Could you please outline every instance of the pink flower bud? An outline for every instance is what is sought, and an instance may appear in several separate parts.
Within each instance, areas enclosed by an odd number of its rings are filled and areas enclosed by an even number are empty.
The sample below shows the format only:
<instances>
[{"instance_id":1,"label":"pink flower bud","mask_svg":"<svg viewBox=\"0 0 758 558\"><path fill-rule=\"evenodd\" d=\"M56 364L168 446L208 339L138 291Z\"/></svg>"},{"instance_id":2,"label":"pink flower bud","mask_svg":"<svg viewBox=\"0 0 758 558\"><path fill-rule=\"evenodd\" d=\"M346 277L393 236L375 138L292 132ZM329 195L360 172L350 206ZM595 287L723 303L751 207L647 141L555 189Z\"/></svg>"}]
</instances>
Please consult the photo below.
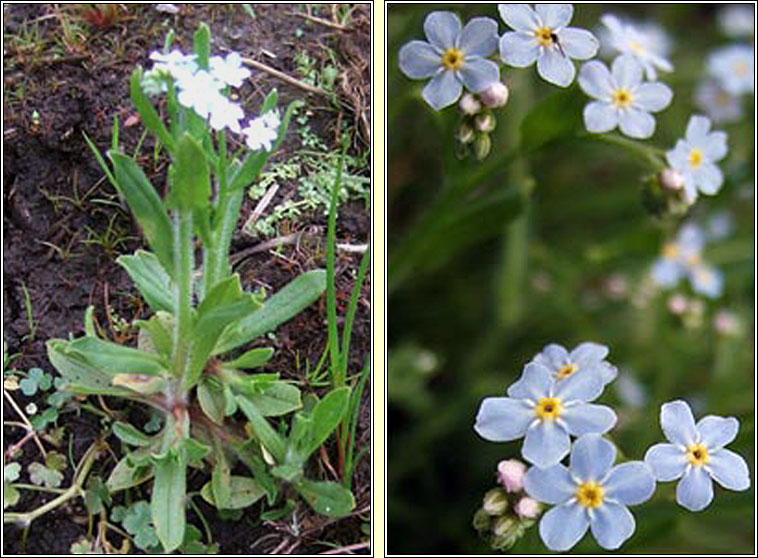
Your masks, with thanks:
<instances>
[{"instance_id":1,"label":"pink flower bud","mask_svg":"<svg viewBox=\"0 0 758 558\"><path fill-rule=\"evenodd\" d=\"M670 296L667 302L667 305L670 312L675 315L680 315L684 313L688 308L689 304L687 298L681 294L677 293Z\"/></svg>"},{"instance_id":2,"label":"pink flower bud","mask_svg":"<svg viewBox=\"0 0 758 558\"><path fill-rule=\"evenodd\" d=\"M535 500L529 497L522 497L517 503L514 509L517 515L521 518L531 519L536 517L540 511L540 504Z\"/></svg>"},{"instance_id":3,"label":"pink flower bud","mask_svg":"<svg viewBox=\"0 0 758 558\"><path fill-rule=\"evenodd\" d=\"M465 93L461 98L459 102L459 108L461 112L467 115L473 115L478 114L481 110L482 106L481 104L474 95L470 93Z\"/></svg>"},{"instance_id":4,"label":"pink flower bud","mask_svg":"<svg viewBox=\"0 0 758 558\"><path fill-rule=\"evenodd\" d=\"M737 334L740 332L741 326L739 319L734 313L728 310L722 309L715 314L713 321L713 326L717 333L728 336Z\"/></svg>"},{"instance_id":5,"label":"pink flower bud","mask_svg":"<svg viewBox=\"0 0 758 558\"><path fill-rule=\"evenodd\" d=\"M496 108L504 106L506 104L509 97L509 91L506 85L500 82L496 82L483 92L479 94L481 100L488 108Z\"/></svg>"},{"instance_id":6,"label":"pink flower bud","mask_svg":"<svg viewBox=\"0 0 758 558\"><path fill-rule=\"evenodd\" d=\"M684 184L684 178L679 172L671 168L667 168L661 172L660 177L661 185L665 188L671 190L679 190L683 188Z\"/></svg>"},{"instance_id":7,"label":"pink flower bud","mask_svg":"<svg viewBox=\"0 0 758 558\"><path fill-rule=\"evenodd\" d=\"M523 488L523 481L526 471L526 465L518 460L513 459L501 461L498 465L498 476L500 484L509 492L520 492Z\"/></svg>"}]
</instances>

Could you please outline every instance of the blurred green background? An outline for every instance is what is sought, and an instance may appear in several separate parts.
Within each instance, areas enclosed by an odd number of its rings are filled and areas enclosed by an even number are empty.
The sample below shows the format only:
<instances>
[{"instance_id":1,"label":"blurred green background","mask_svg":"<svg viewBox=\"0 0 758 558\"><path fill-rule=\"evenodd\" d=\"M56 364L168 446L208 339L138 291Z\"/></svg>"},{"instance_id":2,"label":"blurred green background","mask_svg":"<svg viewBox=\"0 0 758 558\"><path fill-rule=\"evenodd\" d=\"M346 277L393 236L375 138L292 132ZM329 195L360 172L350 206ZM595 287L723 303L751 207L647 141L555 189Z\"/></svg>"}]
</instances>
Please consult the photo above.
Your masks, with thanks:
<instances>
[{"instance_id":1,"label":"blurred green background","mask_svg":"<svg viewBox=\"0 0 758 558\"><path fill-rule=\"evenodd\" d=\"M745 457L754 479L754 165L755 133L752 94L744 99L745 114L741 122L714 126L728 132L730 153L720 164L727 178L718 196L700 198L686 218L703 225L717 212L726 211L733 218L734 232L707 245L704 258L725 273L724 295L714 301L695 296L684 280L675 291L658 291L648 280L650 266L682 219L654 219L642 205L642 179L652 173L643 160L617 146L582 139L581 109L587 100L575 83L565 91L539 80L535 68L504 68L502 76L511 89L511 101L498 112L491 154L483 163L455 158L453 136L460 116L454 106L436 114L420 98L424 81L411 81L397 70L397 50L410 39L424 40L423 20L433 10L454 10L465 20L481 14L497 19L501 35L506 29L494 5L392 5L388 6L388 217L389 255L388 552L401 554L470 554L491 552L470 525L484 493L494 485L497 461L519 456L520 441L504 444L485 442L474 433L473 424L482 397L500 395L520 374L523 367L546 343L557 342L570 349L586 340L607 344L621 375L598 400L614 407L620 419L611 436L628 459L642 459L648 446L664 440L658 420L661 403L682 397L691 402L696 418L708 414L738 417L742 428L730 448ZM675 504L675 483L661 483L652 501L632 508L638 525L635 534L618 552L646 554L722 554L754 552L754 490L738 493L716 487L714 501L704 512L692 513ZM601 14L609 12L661 25L670 35L675 72L659 77L675 91L673 104L657 116L657 132L649 144L671 150L693 112L693 88L705 73L705 58L711 49L736 42L720 33L715 17L722 5L593 5L576 5L572 25L597 31ZM534 528L510 551L514 554L548 553ZM673 292L698 300L684 318L671 313L666 303ZM712 319L721 308L731 311L741 325L736 331L718 333ZM572 552L603 553L590 534ZM526 157L514 156L521 144L530 147ZM524 126L524 114L541 102Z\"/></svg>"}]
</instances>

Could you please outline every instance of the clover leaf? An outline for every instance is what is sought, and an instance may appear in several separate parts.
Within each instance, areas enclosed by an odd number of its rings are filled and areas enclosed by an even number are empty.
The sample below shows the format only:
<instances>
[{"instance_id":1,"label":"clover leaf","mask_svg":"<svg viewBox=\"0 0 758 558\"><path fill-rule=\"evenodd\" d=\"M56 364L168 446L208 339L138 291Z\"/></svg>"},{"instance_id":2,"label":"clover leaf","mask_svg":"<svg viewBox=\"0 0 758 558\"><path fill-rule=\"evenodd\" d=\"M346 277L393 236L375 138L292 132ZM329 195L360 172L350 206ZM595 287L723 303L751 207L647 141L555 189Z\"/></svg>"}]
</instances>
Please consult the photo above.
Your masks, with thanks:
<instances>
[{"instance_id":1,"label":"clover leaf","mask_svg":"<svg viewBox=\"0 0 758 558\"><path fill-rule=\"evenodd\" d=\"M47 391L52 385L52 376L39 368L30 369L26 378L22 379L18 384L25 396L33 396L38 390Z\"/></svg>"},{"instance_id":2,"label":"clover leaf","mask_svg":"<svg viewBox=\"0 0 758 558\"><path fill-rule=\"evenodd\" d=\"M27 469L32 483L41 486L43 485L49 488L57 488L60 486L63 479L63 474L55 470L50 469L41 463L34 462L29 465Z\"/></svg>"}]
</instances>

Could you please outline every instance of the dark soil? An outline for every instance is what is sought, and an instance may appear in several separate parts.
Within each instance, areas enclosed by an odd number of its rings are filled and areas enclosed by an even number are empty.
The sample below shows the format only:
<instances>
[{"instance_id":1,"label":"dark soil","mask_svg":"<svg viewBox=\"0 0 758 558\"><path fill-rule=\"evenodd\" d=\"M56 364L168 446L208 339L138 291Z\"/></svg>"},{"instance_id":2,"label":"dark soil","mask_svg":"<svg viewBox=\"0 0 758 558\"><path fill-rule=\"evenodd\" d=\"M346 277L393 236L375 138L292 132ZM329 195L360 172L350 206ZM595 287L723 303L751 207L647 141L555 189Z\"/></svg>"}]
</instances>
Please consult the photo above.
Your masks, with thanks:
<instances>
[{"instance_id":1,"label":"dark soil","mask_svg":"<svg viewBox=\"0 0 758 558\"><path fill-rule=\"evenodd\" d=\"M110 146L113 117L119 116L121 150L131 154L139 148L139 161L154 185L165 184L166 160L153 160L154 143L135 119L128 93L128 78L135 65L148 65L148 52L159 49L169 28L175 29L175 45L188 53L197 24L204 21L211 26L213 54L233 49L299 79L295 54L304 51L319 63L327 59L327 48L336 53L341 74L338 109L330 101L257 71L239 91L247 115L256 113L269 90L278 88L280 107L302 97L313 114L310 123L324 143L339 150L339 122L350 119L354 124L351 152L357 155L370 143L369 98L370 17L368 5L354 7L347 29L339 29L295 15L304 5L254 5L254 20L239 5L213 4L182 5L178 16L160 13L151 5L129 5L127 12L101 26L86 22L79 13L68 11L66 16L83 34L64 34L61 17L50 4L5 4L4 9L3 274L3 336L10 354L18 354L12 365L22 371L36 366L52 373L45 349L47 339L82 335L85 308L94 304L96 321L109 338L130 343L134 333L118 324L147 316L150 312L115 259L144 245L138 228L103 174L83 139L85 132L103 152ZM260 523L260 505L249 508L240 520L220 519L212 507L199 504L222 554L312 553L366 541L361 525L371 516L370 456L360 462L353 481L357 513L338 521L315 515L304 503L297 508L297 529L288 521ZM241 257L235 267L249 290L263 286L272 294L302 272L324 266L326 218L319 213L284 224L282 233L302 233L299 242ZM302 382L307 364L314 367L326 346L326 310L323 298L281 327L264 343L277 349L268 369ZM24 551L31 554L68 554L72 543L87 533L86 510L80 498L39 518L32 524ZM66 433L58 451L78 460L102 432L101 416L69 406L56 422ZM337 243L361 244L369 242L370 215L362 203L352 201L339 208ZM350 372L359 372L370 352L370 278L362 291L352 337ZM340 250L337 265L338 305L344 314L361 255ZM370 446L370 388L366 387L358 431L358 448ZM111 452L99 459L92 473L106 479L118 456L119 444L111 437ZM3 553L20 553L20 529L4 525ZM40 493L24 491L14 510L32 510L51 498ZM269 167L299 149L299 138L292 128ZM145 411L123 407L123 401L90 399L91 406L131 414ZM243 254L262 241L236 232L232 252ZM311 473L328 479L325 458L334 463L335 449L329 446ZM43 399L13 390L9 393L22 410L30 401L43 408ZM42 458L31 440L23 445L22 466ZM4 427L4 450L19 442L25 432ZM189 490L198 490L209 478L199 470L188 478ZM314 7L313 16L332 20L331 6ZM4 398L4 420L19 420L17 414ZM246 199L239 224L244 222L255 205ZM279 196L293 196L295 182L281 186ZM187 521L202 528L193 511ZM29 30L37 28L38 36L29 41ZM32 307L32 328L26 312ZM71 481L71 467L62 485ZM320 390L304 385L303 392ZM57 448L43 439L48 450Z\"/></svg>"}]
</instances>

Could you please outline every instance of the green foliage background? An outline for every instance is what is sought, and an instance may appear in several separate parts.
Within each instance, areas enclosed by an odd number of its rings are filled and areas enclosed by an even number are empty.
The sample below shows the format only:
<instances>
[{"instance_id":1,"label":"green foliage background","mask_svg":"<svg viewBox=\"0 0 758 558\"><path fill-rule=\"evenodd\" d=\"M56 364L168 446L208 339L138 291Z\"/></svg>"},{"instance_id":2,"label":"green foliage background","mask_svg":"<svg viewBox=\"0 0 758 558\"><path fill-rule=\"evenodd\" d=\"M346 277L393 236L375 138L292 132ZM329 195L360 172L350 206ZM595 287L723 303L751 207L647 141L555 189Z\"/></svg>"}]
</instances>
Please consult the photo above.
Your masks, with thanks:
<instances>
[{"instance_id":1,"label":"green foliage background","mask_svg":"<svg viewBox=\"0 0 758 558\"><path fill-rule=\"evenodd\" d=\"M433 9L455 9L464 20L480 14L498 19L500 34L506 30L495 5L390 5L388 9L388 136L389 332L388 552L414 554L489 553L470 524L485 492L494 485L497 461L519 456L520 441L500 445L479 439L472 428L481 398L501 394L520 374L524 364L546 344L554 341L570 348L589 339L611 347L610 361L642 384L648 400L640 409L623 403L612 383L598 401L614 406L620 419L611 435L627 459L642 459L648 446L663 440L658 420L660 403L683 397L692 404L697 419L706 414L738 417L742 428L730 448L745 456L755 485L754 376L754 96L747 97L743 121L714 127L728 131L730 154L721 164L727 180L717 196L700 198L688 216L701 224L717 210L726 209L735 217L736 231L727 238L707 244L704 258L725 272L725 291L720 300L708 301L701 325L689 328L667 310L668 292L646 292L645 278L665 239L677 229L678 221L652 219L641 203L642 178L652 172L642 160L620 147L582 139L581 108L586 100L576 84L564 91L539 80L535 69L506 68L502 74L512 93L510 102L498 112L491 156L482 163L455 159L452 138L459 117L454 107L435 114L419 96L425 81L409 81L397 68L398 48L411 39L423 39L423 18ZM689 513L675 503L675 483L660 483L653 500L632 509L637 521L636 533L618 552L647 554L750 553L754 551L754 489L739 493L716 488L713 504L701 513ZM714 18L719 5L584 5L575 5L573 25L596 30L601 15L607 11L661 24L672 37L675 72L659 78L675 90L673 105L657 115L657 131L650 144L670 150L696 108L692 104L694 86L703 74L707 51L736 41L721 36ZM737 336L716 334L710 320L720 307L735 312L744 326ZM548 553L534 528L512 549L512 554ZM589 534L571 552L604 553ZM527 107L548 99L526 127L518 127ZM611 277L626 281L626 294L608 291ZM529 151L521 157L518 132ZM681 283L678 290L690 296L689 284Z\"/></svg>"}]
</instances>

